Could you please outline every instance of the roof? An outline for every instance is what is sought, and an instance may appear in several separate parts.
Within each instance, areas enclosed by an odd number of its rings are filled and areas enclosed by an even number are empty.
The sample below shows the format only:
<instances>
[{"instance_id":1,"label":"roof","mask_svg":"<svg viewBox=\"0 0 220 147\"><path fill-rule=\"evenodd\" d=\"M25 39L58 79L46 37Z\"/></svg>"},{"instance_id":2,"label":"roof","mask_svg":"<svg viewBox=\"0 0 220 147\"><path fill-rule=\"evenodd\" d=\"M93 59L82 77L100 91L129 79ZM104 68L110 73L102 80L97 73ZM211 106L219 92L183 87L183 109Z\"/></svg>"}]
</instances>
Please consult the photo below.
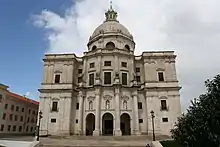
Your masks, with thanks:
<instances>
[{"instance_id":1,"label":"roof","mask_svg":"<svg viewBox=\"0 0 220 147\"><path fill-rule=\"evenodd\" d=\"M10 92L9 93L8 91L7 96L10 96L14 98L25 102L32 103L32 104L39 105L39 102L32 100L23 96L21 96L17 94Z\"/></svg>"}]
</instances>

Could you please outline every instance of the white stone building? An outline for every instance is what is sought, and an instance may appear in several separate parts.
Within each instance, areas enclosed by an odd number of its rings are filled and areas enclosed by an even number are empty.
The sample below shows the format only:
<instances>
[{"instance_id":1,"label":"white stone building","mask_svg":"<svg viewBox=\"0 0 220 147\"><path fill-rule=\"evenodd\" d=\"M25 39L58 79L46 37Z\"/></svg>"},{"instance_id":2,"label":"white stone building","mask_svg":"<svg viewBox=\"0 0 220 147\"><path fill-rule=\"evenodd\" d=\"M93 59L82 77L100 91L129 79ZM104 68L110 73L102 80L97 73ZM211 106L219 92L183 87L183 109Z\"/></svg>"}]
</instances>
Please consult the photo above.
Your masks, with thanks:
<instances>
[{"instance_id":1,"label":"white stone building","mask_svg":"<svg viewBox=\"0 0 220 147\"><path fill-rule=\"evenodd\" d=\"M139 56L134 56L135 44L132 36L129 32L117 19L117 14L111 7L106 13L106 19L101 25L97 27L92 35L89 39L88 45L88 51L84 52L84 57L78 57L74 54L46 54L44 60L44 78L40 90L40 109L43 113L43 119L41 120L40 135L93 135L97 136L102 135L113 135L117 136L124 135L137 135L151 133L152 129L151 110L155 111L155 132L158 134L170 134L170 130L174 125L181 113L180 102L180 96L179 92L180 88L176 74L175 61L176 56L173 51L153 52L144 52Z\"/></svg>"}]
</instances>

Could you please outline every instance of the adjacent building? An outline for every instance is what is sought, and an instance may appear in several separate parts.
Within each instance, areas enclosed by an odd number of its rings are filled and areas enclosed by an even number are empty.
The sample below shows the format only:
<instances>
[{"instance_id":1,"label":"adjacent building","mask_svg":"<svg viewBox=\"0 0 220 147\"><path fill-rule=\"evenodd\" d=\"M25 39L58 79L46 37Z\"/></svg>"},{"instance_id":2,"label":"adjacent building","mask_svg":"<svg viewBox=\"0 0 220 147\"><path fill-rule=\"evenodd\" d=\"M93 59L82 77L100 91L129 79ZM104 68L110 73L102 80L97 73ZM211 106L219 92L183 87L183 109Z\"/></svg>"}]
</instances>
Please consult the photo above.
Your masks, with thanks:
<instances>
[{"instance_id":1,"label":"adjacent building","mask_svg":"<svg viewBox=\"0 0 220 147\"><path fill-rule=\"evenodd\" d=\"M23 135L34 134L37 122L38 110L39 102L35 101L11 92L8 90L8 86L1 84L0 85L0 135L19 135L17 134Z\"/></svg>"},{"instance_id":2,"label":"adjacent building","mask_svg":"<svg viewBox=\"0 0 220 147\"><path fill-rule=\"evenodd\" d=\"M171 135L169 130L173 128L178 116L181 114L180 97L180 88L177 77L175 63L176 56L173 51L155 51L151 52L147 51L138 56L134 56L135 46L135 42L131 34L126 27L119 23L117 19L117 13L111 8L105 13L106 19L100 26L99 25L91 36L87 45L88 50L84 52L84 56L78 57L74 54L46 54L44 60L44 77L40 90L40 109L43 113L43 117L41 121L40 135L69 135L73 134L82 135L113 135L117 136L126 135L134 135L147 134L152 132L152 125L151 112L153 109L155 116L155 130L157 134Z\"/></svg>"}]
</instances>

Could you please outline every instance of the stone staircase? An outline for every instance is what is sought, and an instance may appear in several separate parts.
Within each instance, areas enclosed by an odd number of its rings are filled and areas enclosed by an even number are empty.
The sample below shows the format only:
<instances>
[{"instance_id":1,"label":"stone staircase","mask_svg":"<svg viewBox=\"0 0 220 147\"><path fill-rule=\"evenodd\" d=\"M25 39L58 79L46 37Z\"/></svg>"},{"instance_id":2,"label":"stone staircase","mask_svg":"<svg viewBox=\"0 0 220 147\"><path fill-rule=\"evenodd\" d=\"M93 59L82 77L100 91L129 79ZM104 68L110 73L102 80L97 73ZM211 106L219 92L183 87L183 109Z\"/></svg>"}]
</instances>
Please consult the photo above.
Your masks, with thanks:
<instances>
[{"instance_id":1,"label":"stone staircase","mask_svg":"<svg viewBox=\"0 0 220 147\"><path fill-rule=\"evenodd\" d=\"M148 135L143 135L139 136L52 136L45 138L41 138L40 142L40 146L43 147L90 147L94 146L95 147L111 147L115 146L120 147L145 147L147 143L151 144L150 143L152 139L152 136ZM170 139L170 137L168 136L160 135L155 137L158 140L163 140Z\"/></svg>"}]
</instances>

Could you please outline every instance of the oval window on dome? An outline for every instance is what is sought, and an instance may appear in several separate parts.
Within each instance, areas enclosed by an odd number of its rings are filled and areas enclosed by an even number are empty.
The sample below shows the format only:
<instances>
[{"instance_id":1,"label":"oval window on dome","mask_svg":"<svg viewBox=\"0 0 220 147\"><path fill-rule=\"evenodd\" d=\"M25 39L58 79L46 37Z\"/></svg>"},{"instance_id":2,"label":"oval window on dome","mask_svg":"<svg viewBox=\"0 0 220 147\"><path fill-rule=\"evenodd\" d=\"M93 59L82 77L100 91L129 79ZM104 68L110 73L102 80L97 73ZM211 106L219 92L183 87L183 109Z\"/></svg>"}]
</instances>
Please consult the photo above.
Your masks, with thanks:
<instances>
[{"instance_id":1,"label":"oval window on dome","mask_svg":"<svg viewBox=\"0 0 220 147\"><path fill-rule=\"evenodd\" d=\"M96 48L98 47L94 45L92 48L92 50L98 49Z\"/></svg>"},{"instance_id":2,"label":"oval window on dome","mask_svg":"<svg viewBox=\"0 0 220 147\"><path fill-rule=\"evenodd\" d=\"M109 42L106 44L106 48L109 49L114 49L115 48L115 44L113 42Z\"/></svg>"},{"instance_id":3,"label":"oval window on dome","mask_svg":"<svg viewBox=\"0 0 220 147\"><path fill-rule=\"evenodd\" d=\"M125 45L125 49L130 50L130 49L129 45Z\"/></svg>"}]
</instances>

